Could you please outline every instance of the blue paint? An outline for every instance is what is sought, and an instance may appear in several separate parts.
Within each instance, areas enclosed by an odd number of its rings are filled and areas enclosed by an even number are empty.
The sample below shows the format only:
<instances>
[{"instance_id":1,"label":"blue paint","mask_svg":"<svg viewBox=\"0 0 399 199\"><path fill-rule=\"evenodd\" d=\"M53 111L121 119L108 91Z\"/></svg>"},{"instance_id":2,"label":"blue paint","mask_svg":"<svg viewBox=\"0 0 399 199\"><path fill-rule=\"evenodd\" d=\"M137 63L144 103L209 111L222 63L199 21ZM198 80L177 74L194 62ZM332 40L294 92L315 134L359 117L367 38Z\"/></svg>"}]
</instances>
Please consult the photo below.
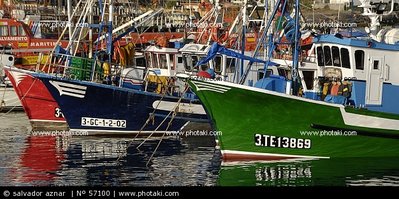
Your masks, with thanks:
<instances>
[{"instance_id":1,"label":"blue paint","mask_svg":"<svg viewBox=\"0 0 399 199\"><path fill-rule=\"evenodd\" d=\"M321 100L321 97L319 93L310 91L306 91L305 93L304 91L304 97L308 99L319 100Z\"/></svg>"},{"instance_id":2,"label":"blue paint","mask_svg":"<svg viewBox=\"0 0 399 199\"><path fill-rule=\"evenodd\" d=\"M136 90L143 91L144 89L142 84L135 84L131 82L125 82L125 80L122 84L123 89L124 88L127 88Z\"/></svg>"},{"instance_id":3,"label":"blue paint","mask_svg":"<svg viewBox=\"0 0 399 199\"><path fill-rule=\"evenodd\" d=\"M161 74L161 70L159 69L152 69L152 70L155 74L160 75Z\"/></svg>"},{"instance_id":4,"label":"blue paint","mask_svg":"<svg viewBox=\"0 0 399 199\"><path fill-rule=\"evenodd\" d=\"M399 99L399 86L394 85L385 83L383 85L382 105L369 105L365 104L366 81L352 81L352 94L350 100L355 106L356 107L364 107L370 110L375 111L384 112L388 113L399 114L399 108L397 99Z\"/></svg>"},{"instance_id":5,"label":"blue paint","mask_svg":"<svg viewBox=\"0 0 399 199\"><path fill-rule=\"evenodd\" d=\"M283 93L285 93L286 86L287 82L285 79L285 77L273 75L270 75L269 77L258 80L255 84L255 87L278 92Z\"/></svg>"},{"instance_id":6,"label":"blue paint","mask_svg":"<svg viewBox=\"0 0 399 199\"><path fill-rule=\"evenodd\" d=\"M253 82L255 81L251 80L248 80L248 86L253 87Z\"/></svg>"},{"instance_id":7,"label":"blue paint","mask_svg":"<svg viewBox=\"0 0 399 199\"><path fill-rule=\"evenodd\" d=\"M184 47L185 44L182 42L174 42L174 48L175 48L179 49Z\"/></svg>"},{"instance_id":8,"label":"blue paint","mask_svg":"<svg viewBox=\"0 0 399 199\"><path fill-rule=\"evenodd\" d=\"M352 85L352 89L351 96L348 101L351 104L358 108L365 106L365 96L366 82L364 81L357 81L353 80L355 81L351 81Z\"/></svg>"},{"instance_id":9,"label":"blue paint","mask_svg":"<svg viewBox=\"0 0 399 199\"><path fill-rule=\"evenodd\" d=\"M347 101L347 98L343 96L337 95L339 96L327 95L324 100L326 102L337 104L340 104L345 105Z\"/></svg>"},{"instance_id":10,"label":"blue paint","mask_svg":"<svg viewBox=\"0 0 399 199\"><path fill-rule=\"evenodd\" d=\"M328 43L339 44L349 46L360 47L365 48L378 49L382 50L399 51L399 45L395 44L389 44L378 42L373 40L369 40L356 38L340 38L333 35L320 35L316 37L314 37L313 42L318 43Z\"/></svg>"},{"instance_id":11,"label":"blue paint","mask_svg":"<svg viewBox=\"0 0 399 199\"><path fill-rule=\"evenodd\" d=\"M100 132L103 130L132 131L139 131L145 123L150 114L154 112L153 105L154 102L162 99L162 95L154 93L135 90L90 82L70 80L63 79L41 74L32 74L43 82L62 110L65 117L70 128L75 129L88 129ZM126 120L126 128L99 127L89 126L81 126L81 117L101 118L119 120ZM50 80L87 87L84 98L79 98L66 95L60 95L58 90L49 82ZM209 122L207 116L202 114L190 114L178 113L168 130L175 131L179 130L186 122L192 118L196 121ZM156 110L154 119L142 130L147 131L155 130L164 118L162 115L167 115L169 111ZM180 97L166 96L161 100L171 102L177 102ZM182 99L182 103L200 104L199 100ZM169 119L158 129L162 131L166 129Z\"/></svg>"}]
</instances>

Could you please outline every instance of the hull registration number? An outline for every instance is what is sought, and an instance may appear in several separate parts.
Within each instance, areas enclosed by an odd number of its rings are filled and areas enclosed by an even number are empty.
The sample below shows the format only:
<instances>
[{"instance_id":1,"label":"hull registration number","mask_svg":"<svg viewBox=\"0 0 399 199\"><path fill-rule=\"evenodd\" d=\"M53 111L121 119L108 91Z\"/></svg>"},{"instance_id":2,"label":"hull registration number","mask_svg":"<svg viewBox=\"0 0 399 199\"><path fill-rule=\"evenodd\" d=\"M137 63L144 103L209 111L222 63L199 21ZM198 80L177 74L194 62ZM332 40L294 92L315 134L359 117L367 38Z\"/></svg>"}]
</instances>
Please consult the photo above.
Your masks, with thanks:
<instances>
[{"instance_id":1,"label":"hull registration number","mask_svg":"<svg viewBox=\"0 0 399 199\"><path fill-rule=\"evenodd\" d=\"M269 135L255 134L254 136L255 146L270 147L282 148L303 149L310 149L311 147L311 140L309 139L294 138L284 137L275 136Z\"/></svg>"},{"instance_id":2,"label":"hull registration number","mask_svg":"<svg viewBox=\"0 0 399 199\"><path fill-rule=\"evenodd\" d=\"M81 120L81 126L89 126L100 127L119 128L126 128L126 120L118 120L110 119L98 118L82 117Z\"/></svg>"}]
</instances>

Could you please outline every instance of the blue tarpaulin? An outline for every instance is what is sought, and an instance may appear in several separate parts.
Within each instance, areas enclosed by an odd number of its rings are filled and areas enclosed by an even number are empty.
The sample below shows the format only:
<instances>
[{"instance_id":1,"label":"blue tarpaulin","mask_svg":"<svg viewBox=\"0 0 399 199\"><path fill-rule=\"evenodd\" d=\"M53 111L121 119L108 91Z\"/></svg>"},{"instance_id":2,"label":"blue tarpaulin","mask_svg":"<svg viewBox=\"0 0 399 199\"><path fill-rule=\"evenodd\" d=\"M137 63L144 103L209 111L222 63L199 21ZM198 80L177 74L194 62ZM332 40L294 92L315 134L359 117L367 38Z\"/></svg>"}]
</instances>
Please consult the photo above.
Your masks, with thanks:
<instances>
[{"instance_id":1,"label":"blue tarpaulin","mask_svg":"<svg viewBox=\"0 0 399 199\"><path fill-rule=\"evenodd\" d=\"M262 60L258 59L248 56L242 54L234 51L232 50L230 50L223 46L218 44L217 42L214 42L211 47L206 57L198 62L197 62L196 66L202 65L205 64L214 58L218 53L221 54L226 55L230 57L233 57L241 59L248 60L253 63L255 62L262 63L266 64L267 62L266 60ZM270 66L271 65L277 65L276 63L272 62L268 62Z\"/></svg>"}]
</instances>

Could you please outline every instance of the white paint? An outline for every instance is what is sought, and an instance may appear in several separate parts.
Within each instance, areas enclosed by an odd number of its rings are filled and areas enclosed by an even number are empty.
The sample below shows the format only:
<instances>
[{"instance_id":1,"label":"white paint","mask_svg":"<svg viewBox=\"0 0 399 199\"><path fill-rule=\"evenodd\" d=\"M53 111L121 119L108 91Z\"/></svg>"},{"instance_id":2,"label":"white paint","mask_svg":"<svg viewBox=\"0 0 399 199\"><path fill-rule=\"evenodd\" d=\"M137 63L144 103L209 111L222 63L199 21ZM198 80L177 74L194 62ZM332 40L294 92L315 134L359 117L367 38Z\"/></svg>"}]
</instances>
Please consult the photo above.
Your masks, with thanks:
<instances>
[{"instance_id":1,"label":"white paint","mask_svg":"<svg viewBox=\"0 0 399 199\"><path fill-rule=\"evenodd\" d=\"M351 113L346 112L344 108L341 108L341 114L345 124L347 125L361 127L370 128L381 129L394 130L398 130L399 128L399 120L382 118L378 117L357 114Z\"/></svg>"},{"instance_id":2,"label":"white paint","mask_svg":"<svg viewBox=\"0 0 399 199\"><path fill-rule=\"evenodd\" d=\"M198 104L182 103L181 102L177 108L178 109L177 111L181 113L202 114L203 115L207 114L206 113L202 105ZM152 106L154 109L168 111L173 111L177 104L177 102L162 101L158 100L153 102Z\"/></svg>"},{"instance_id":3,"label":"white paint","mask_svg":"<svg viewBox=\"0 0 399 199\"><path fill-rule=\"evenodd\" d=\"M28 74L15 71L8 70L10 71L7 71L11 74L14 79L16 83L17 88L18 86L27 75L28 77Z\"/></svg>"},{"instance_id":4,"label":"white paint","mask_svg":"<svg viewBox=\"0 0 399 199\"><path fill-rule=\"evenodd\" d=\"M370 62L366 84L366 98L365 100L367 105L381 105L382 101L383 85L383 78L384 80L383 73L384 59L381 57L372 57L370 61Z\"/></svg>"},{"instance_id":5,"label":"white paint","mask_svg":"<svg viewBox=\"0 0 399 199\"><path fill-rule=\"evenodd\" d=\"M223 93L231 89L231 88L223 86L215 85L211 85L207 83L203 82L197 82L197 81L193 84L196 86L196 90L199 91L204 91L204 90L216 92L221 93Z\"/></svg>"},{"instance_id":6,"label":"white paint","mask_svg":"<svg viewBox=\"0 0 399 199\"><path fill-rule=\"evenodd\" d=\"M87 87L85 86L81 86L73 84L61 82L50 80L49 82L59 91L60 95L60 96L65 95L78 98L84 98L85 96L86 91Z\"/></svg>"},{"instance_id":7,"label":"white paint","mask_svg":"<svg viewBox=\"0 0 399 199\"><path fill-rule=\"evenodd\" d=\"M225 154L238 155L243 155L260 156L266 156L279 157L296 158L302 158L319 159L328 159L331 157L321 156L309 156L297 155L281 154L269 153L251 152L242 151L230 150L223 150L221 152L224 156Z\"/></svg>"},{"instance_id":8,"label":"white paint","mask_svg":"<svg viewBox=\"0 0 399 199\"><path fill-rule=\"evenodd\" d=\"M81 118L81 126L98 127L117 128L126 128L127 123L126 120L109 119L101 118L82 117Z\"/></svg>"},{"instance_id":9,"label":"white paint","mask_svg":"<svg viewBox=\"0 0 399 199\"><path fill-rule=\"evenodd\" d=\"M291 99L303 101L315 104L317 104L339 108L344 107L343 105L328 103L326 102L313 100L301 97L288 95L286 94L273 91L271 91L259 88L236 84L224 81L214 81L204 80L200 81L192 79L192 83L197 86L198 83L206 84L210 86L210 87L219 86L219 85L231 89L230 87L242 89L250 91L272 95Z\"/></svg>"},{"instance_id":10,"label":"white paint","mask_svg":"<svg viewBox=\"0 0 399 199\"><path fill-rule=\"evenodd\" d=\"M70 129L70 131L90 132L91 132L91 135L102 134L139 134L137 133L146 135L153 134L165 134L166 137L167 135L167 133L171 131L136 131L118 130L113 130L95 129ZM169 135L172 136L177 136L175 135Z\"/></svg>"},{"instance_id":11,"label":"white paint","mask_svg":"<svg viewBox=\"0 0 399 199\"><path fill-rule=\"evenodd\" d=\"M30 119L30 121L35 122L45 122L60 123L66 123L66 121L64 120L49 120L35 119Z\"/></svg>"}]
</instances>

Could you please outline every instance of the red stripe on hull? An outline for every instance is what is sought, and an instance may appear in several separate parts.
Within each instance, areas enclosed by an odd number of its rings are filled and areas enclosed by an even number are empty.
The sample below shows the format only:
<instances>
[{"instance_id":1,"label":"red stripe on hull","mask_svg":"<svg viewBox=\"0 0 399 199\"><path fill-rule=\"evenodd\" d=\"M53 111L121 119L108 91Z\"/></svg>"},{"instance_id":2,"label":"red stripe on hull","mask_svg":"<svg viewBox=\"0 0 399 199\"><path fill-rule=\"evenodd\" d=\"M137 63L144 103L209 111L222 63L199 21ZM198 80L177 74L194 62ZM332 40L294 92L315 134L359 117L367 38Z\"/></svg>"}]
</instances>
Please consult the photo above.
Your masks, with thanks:
<instances>
[{"instance_id":1,"label":"red stripe on hull","mask_svg":"<svg viewBox=\"0 0 399 199\"><path fill-rule=\"evenodd\" d=\"M265 155L247 154L243 154L227 153L223 153L223 161L227 162L238 161L276 161L281 160L296 159L295 157L277 156Z\"/></svg>"},{"instance_id":2,"label":"red stripe on hull","mask_svg":"<svg viewBox=\"0 0 399 199\"><path fill-rule=\"evenodd\" d=\"M30 120L32 120L47 120L43 122L48 124L64 122L65 124L62 126L67 126L64 118L58 114L58 118L56 109L60 107L58 105L45 86L40 80L33 77L26 72L22 72L21 70L10 70L6 68L5 70L7 76L10 80L16 92L27 115ZM60 129L66 129L64 127ZM33 121L30 123L34 123ZM38 128L35 129L38 130Z\"/></svg>"}]
</instances>

